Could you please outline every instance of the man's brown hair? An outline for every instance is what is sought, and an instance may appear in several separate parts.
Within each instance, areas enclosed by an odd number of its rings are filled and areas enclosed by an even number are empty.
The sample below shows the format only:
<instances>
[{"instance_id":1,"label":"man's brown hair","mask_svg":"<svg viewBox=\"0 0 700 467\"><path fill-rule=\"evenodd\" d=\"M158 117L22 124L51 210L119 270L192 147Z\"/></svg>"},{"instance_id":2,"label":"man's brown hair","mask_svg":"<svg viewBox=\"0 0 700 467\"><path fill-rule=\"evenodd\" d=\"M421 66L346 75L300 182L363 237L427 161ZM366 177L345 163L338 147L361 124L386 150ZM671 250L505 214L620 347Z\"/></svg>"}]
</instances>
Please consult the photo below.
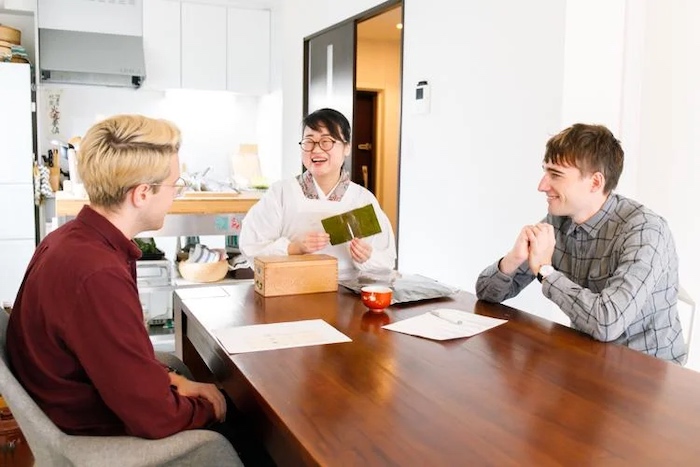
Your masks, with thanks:
<instances>
[{"instance_id":1,"label":"man's brown hair","mask_svg":"<svg viewBox=\"0 0 700 467\"><path fill-rule=\"evenodd\" d=\"M623 169L624 157L624 152L620 144L609 129L602 125L593 125L578 123L565 129L547 141L544 162L565 166L578 168L583 175L591 175L597 172L602 173L605 178L604 193L609 193L616 187Z\"/></svg>"}]
</instances>

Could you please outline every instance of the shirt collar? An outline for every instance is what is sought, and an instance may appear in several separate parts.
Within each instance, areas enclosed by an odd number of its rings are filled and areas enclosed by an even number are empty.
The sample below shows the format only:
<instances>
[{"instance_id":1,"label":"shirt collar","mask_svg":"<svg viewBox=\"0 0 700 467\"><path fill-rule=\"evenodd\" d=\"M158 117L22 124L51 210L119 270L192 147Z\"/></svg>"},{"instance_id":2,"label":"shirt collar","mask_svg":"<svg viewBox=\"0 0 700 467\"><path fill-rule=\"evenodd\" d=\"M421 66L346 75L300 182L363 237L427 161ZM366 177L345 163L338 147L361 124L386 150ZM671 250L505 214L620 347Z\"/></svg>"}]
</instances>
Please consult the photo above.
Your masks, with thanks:
<instances>
[{"instance_id":1,"label":"shirt collar","mask_svg":"<svg viewBox=\"0 0 700 467\"><path fill-rule=\"evenodd\" d=\"M304 195L308 199L324 199L330 201L341 201L351 182L349 172L343 170L338 182L335 186L327 195L323 195L322 191L309 171L304 171L303 173L296 177Z\"/></svg>"},{"instance_id":2,"label":"shirt collar","mask_svg":"<svg viewBox=\"0 0 700 467\"><path fill-rule=\"evenodd\" d=\"M330 190L329 190L328 194L324 194L323 191L316 181L312 176L313 181L319 197L319 199L326 199L326 201L329 197L334 191L340 182L340 178L334 187Z\"/></svg>"},{"instance_id":3,"label":"shirt collar","mask_svg":"<svg viewBox=\"0 0 700 467\"><path fill-rule=\"evenodd\" d=\"M126 238L122 232L107 219L88 205L85 205L77 215L76 220L82 223L89 228L91 228L107 242L111 246L117 251L123 253L126 260L131 261L139 259L142 255L140 248L130 239Z\"/></svg>"},{"instance_id":4,"label":"shirt collar","mask_svg":"<svg viewBox=\"0 0 700 467\"><path fill-rule=\"evenodd\" d=\"M618 196L611 193L602 206L594 215L582 224L577 224L570 219L566 234L571 235L579 228L587 233L591 237L595 237L599 231L609 218L610 214L614 212L619 200Z\"/></svg>"}]
</instances>

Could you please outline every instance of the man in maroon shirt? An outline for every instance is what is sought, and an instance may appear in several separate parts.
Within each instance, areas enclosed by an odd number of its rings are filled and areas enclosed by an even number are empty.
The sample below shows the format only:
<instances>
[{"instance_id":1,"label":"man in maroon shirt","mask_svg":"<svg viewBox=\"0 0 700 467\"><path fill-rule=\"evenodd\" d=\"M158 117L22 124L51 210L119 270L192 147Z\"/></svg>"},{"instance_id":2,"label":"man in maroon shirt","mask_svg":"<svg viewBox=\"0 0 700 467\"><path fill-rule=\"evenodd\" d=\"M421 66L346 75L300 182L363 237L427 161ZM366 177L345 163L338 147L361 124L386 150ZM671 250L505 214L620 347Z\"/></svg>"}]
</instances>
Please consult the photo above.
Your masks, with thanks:
<instances>
[{"instance_id":1,"label":"man in maroon shirt","mask_svg":"<svg viewBox=\"0 0 700 467\"><path fill-rule=\"evenodd\" d=\"M173 373L157 360L146 330L136 284L136 261L142 253L131 239L140 232L159 229L174 198L184 187L179 171L180 131L169 122L138 116L121 115L107 119L93 126L83 139L78 155L78 168L91 204L83 208L75 219L48 235L37 248L27 270L10 317L7 333L7 348L12 368L18 379L52 421L66 433L82 435L131 435L146 438L162 438L187 429L203 428L226 418L226 401L216 386L192 381Z\"/></svg>"}]
</instances>

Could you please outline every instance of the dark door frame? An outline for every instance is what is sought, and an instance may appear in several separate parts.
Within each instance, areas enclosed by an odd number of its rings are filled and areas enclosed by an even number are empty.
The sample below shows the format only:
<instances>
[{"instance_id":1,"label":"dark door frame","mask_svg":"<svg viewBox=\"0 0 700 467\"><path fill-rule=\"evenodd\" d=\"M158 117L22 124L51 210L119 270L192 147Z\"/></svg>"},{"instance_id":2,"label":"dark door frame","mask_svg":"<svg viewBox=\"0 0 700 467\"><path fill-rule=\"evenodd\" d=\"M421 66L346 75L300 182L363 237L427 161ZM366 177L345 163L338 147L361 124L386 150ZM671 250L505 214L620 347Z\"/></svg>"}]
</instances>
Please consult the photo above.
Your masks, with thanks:
<instances>
[{"instance_id":1,"label":"dark door frame","mask_svg":"<svg viewBox=\"0 0 700 467\"><path fill-rule=\"evenodd\" d=\"M377 91L365 90L355 90L354 96L353 131L352 164L349 168L351 173L351 179L367 189L377 196L377 185L376 181L377 171L377 147L376 143L377 135L377 105L378 95ZM358 104L362 101L369 102L371 109L368 109L371 114L368 120L364 120L358 112ZM367 128L366 124L363 125L362 122L371 123L371 128ZM362 161L367 162L362 165Z\"/></svg>"},{"instance_id":2,"label":"dark door frame","mask_svg":"<svg viewBox=\"0 0 700 467\"><path fill-rule=\"evenodd\" d=\"M355 29L355 49L353 53L356 61L356 53L357 49L356 45L357 37L357 23L369 19L393 8L398 5L403 5L404 0L388 0L372 8L317 32L304 38L304 55L303 78L303 116L307 115L309 111L308 106L308 101L309 63L308 42L312 39L337 28L352 23ZM353 78L353 88L356 89L356 81L354 75ZM353 75L355 74L355 64L353 67ZM402 22L403 20L403 10L402 12ZM403 47L403 37L402 39L402 49Z\"/></svg>"},{"instance_id":3,"label":"dark door frame","mask_svg":"<svg viewBox=\"0 0 700 467\"><path fill-rule=\"evenodd\" d=\"M336 28L352 23L354 28L354 49L353 54L354 58L353 63L353 91L357 91L356 79L357 29L358 23L383 13L397 6L402 6L402 23L405 23L405 4L404 0L387 0L387 1L338 23L337 23L304 38L303 93L302 118L308 114L309 110L308 106L309 90L309 42L310 40ZM401 159L400 156L398 161L397 196L396 219L396 228L394 232L397 244L397 250L399 247L399 230L400 208L401 179L400 175L401 171ZM403 116L403 105L401 105L399 115L399 128L398 132L401 136L401 131ZM403 78L404 61L402 56L400 74ZM400 47L403 55L404 41L404 36L402 34ZM402 96L403 79L400 82L399 96ZM399 154L401 154L401 138L399 138L398 147ZM354 110L352 115L347 115L348 119L353 122L354 114Z\"/></svg>"}]
</instances>

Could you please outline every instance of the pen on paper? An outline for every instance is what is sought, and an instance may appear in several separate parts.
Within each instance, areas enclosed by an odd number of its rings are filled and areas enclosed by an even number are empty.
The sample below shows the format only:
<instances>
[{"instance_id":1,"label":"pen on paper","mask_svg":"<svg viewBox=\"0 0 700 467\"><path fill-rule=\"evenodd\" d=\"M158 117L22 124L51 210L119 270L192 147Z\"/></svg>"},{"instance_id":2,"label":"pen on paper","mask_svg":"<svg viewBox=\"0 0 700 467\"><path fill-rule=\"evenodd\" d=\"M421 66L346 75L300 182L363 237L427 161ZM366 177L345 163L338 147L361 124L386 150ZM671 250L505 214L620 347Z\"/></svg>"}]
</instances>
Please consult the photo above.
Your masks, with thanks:
<instances>
[{"instance_id":1,"label":"pen on paper","mask_svg":"<svg viewBox=\"0 0 700 467\"><path fill-rule=\"evenodd\" d=\"M346 224L348 228L350 234L353 239L355 238L354 232L353 231L348 221Z\"/></svg>"},{"instance_id":2,"label":"pen on paper","mask_svg":"<svg viewBox=\"0 0 700 467\"><path fill-rule=\"evenodd\" d=\"M460 325L462 324L462 320L454 319L447 317L443 315L438 311L431 311L430 313L435 316L441 319L456 325Z\"/></svg>"}]
</instances>

